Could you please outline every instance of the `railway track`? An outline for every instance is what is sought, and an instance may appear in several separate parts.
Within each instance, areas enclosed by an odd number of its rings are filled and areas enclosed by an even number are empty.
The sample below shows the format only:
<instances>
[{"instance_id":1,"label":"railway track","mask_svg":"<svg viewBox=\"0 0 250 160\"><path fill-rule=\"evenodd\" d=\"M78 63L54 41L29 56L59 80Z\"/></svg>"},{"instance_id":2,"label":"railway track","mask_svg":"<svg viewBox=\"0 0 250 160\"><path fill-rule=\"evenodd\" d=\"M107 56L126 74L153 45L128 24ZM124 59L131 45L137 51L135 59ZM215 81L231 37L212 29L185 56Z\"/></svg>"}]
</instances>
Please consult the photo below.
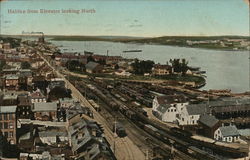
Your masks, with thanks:
<instances>
[{"instance_id":1,"label":"railway track","mask_svg":"<svg viewBox=\"0 0 250 160\"><path fill-rule=\"evenodd\" d=\"M186 141L188 141L192 139L183 137L185 138L176 137L176 135L173 135L169 129L158 125L156 122L149 121L147 118L136 111L134 110L135 109L126 103L125 105L121 100L113 98L112 101L114 100L119 107L120 105L120 112L121 112L126 116L128 116L126 110L127 108L127 112L129 110L130 112L133 111L137 117L141 118L140 121L143 121L144 124L149 124L154 126L158 129L159 129L161 133L165 131L164 136L167 137L168 141L171 140L173 141L180 146L184 146L182 147L185 148L185 152L188 154L190 154L190 152L194 154L195 152L195 156L192 158L199 157L199 160L203 155L203 159L220 159L223 157L218 158L218 157L213 155L209 153L199 149L200 146L201 148L203 144L199 144L199 142L193 142L191 143ZM212 147L214 149L218 149L217 153L223 152L223 154L227 153L234 153L230 151L226 151L228 150L224 148L214 148L214 146L208 145L208 147ZM94 82L90 82L93 84L99 87L101 91L98 92L106 91L104 92L107 93L109 92L104 90L106 89L102 87L101 87L97 84ZM241 153L236 151L234 154L235 156L236 154L237 153ZM133 121L132 117L129 117L129 119ZM195 146L196 144L198 147L198 148ZM109 100L106 101L110 101L110 98ZM168 143L170 142L165 142ZM125 107L125 111L124 109Z\"/></svg>"},{"instance_id":2,"label":"railway track","mask_svg":"<svg viewBox=\"0 0 250 160\"><path fill-rule=\"evenodd\" d=\"M141 143L139 145L143 146L148 145L153 145L160 148L161 150L161 152L166 152L164 153L165 157L167 154L169 157L170 153L171 147L162 142L153 136L147 133L136 125L129 119L125 116L119 112L117 112L112 109L106 105L102 105L110 114L115 113L117 117L118 116L121 117L121 116L125 118L128 123L126 123L126 126L130 126L128 128L131 130L137 130L135 131L129 131L129 132L128 136L132 139L135 139L135 141L141 141L136 143ZM177 150L176 156L180 157L178 158L181 159L196 159L189 156L182 152L178 151ZM84 91L80 88L85 88L83 83L79 84L77 84L78 86L76 87L80 89L79 90L83 92ZM145 139L147 138L152 139L151 144L145 143ZM118 100L114 98L113 99L115 102L125 106L123 103ZM142 137L146 137L144 138L142 140ZM109 127L111 127L110 124ZM107 95L106 93L105 95ZM113 119L114 121L114 118ZM139 139L141 140L138 140Z\"/></svg>"}]
</instances>

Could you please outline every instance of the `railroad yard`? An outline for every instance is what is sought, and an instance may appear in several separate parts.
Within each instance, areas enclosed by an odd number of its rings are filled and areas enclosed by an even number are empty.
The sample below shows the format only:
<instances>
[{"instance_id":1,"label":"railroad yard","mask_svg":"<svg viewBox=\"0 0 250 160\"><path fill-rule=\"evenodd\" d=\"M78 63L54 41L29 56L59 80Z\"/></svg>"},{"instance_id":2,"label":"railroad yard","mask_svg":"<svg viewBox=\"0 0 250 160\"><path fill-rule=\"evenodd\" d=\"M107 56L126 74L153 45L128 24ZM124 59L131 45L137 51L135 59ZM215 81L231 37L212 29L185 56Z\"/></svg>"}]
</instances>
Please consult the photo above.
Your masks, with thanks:
<instances>
[{"instance_id":1,"label":"railroad yard","mask_svg":"<svg viewBox=\"0 0 250 160\"><path fill-rule=\"evenodd\" d=\"M174 159L223 159L223 157L240 158L238 157L247 156L248 148L237 148L221 146L214 144L191 138L191 133L176 127L166 125L154 119L149 119L147 113L143 108L148 108L152 106L153 97L157 94L182 94L189 98L193 103L197 103L203 100L207 98L208 94L205 92L201 92L195 89L193 92L181 91L179 89L168 87L170 88L156 86L138 82L120 81L105 80L98 78L89 77L84 79L71 76L67 76L70 81L87 99L95 102L96 110L106 119L111 122L109 126L112 129L112 124L118 121L125 127L127 135L137 146L152 158L160 157L164 159L167 158L174 157ZM215 99L219 96L210 94L209 97L211 99ZM203 93L204 97L202 98L200 93Z\"/></svg>"}]
</instances>

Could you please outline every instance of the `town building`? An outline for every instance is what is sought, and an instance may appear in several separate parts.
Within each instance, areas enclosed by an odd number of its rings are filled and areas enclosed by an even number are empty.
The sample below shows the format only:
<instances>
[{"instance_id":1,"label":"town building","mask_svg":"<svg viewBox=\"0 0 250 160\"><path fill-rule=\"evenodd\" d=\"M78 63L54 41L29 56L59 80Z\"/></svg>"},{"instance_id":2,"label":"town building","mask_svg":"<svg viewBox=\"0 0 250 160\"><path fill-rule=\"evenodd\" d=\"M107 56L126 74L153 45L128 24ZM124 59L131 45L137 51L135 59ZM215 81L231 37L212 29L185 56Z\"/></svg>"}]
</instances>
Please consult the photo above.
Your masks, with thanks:
<instances>
[{"instance_id":1,"label":"town building","mask_svg":"<svg viewBox=\"0 0 250 160\"><path fill-rule=\"evenodd\" d=\"M190 104L192 105L187 105L182 108L180 112L176 117L177 117L177 122L178 120L179 125L183 125L183 126L187 125L190 126L194 126L198 125L198 121L200 118L200 116L207 113L207 108L208 108L206 104Z\"/></svg>"},{"instance_id":2,"label":"town building","mask_svg":"<svg viewBox=\"0 0 250 160\"><path fill-rule=\"evenodd\" d=\"M59 107L62 108L69 108L75 104L75 100L71 98L60 98L59 101Z\"/></svg>"},{"instance_id":3,"label":"town building","mask_svg":"<svg viewBox=\"0 0 250 160\"><path fill-rule=\"evenodd\" d=\"M236 127L237 126L233 126L229 125L231 126L224 126L220 127L215 131L214 135L214 139L221 141L228 142L235 142L239 140L240 136L240 135Z\"/></svg>"},{"instance_id":4,"label":"town building","mask_svg":"<svg viewBox=\"0 0 250 160\"><path fill-rule=\"evenodd\" d=\"M46 102L47 101L45 96L44 96L40 90L41 89L37 89L37 90L31 93L30 93L29 97L30 96L31 103Z\"/></svg>"},{"instance_id":5,"label":"town building","mask_svg":"<svg viewBox=\"0 0 250 160\"><path fill-rule=\"evenodd\" d=\"M11 144L16 144L17 140L16 139L16 110L17 106L0 106L0 129L2 133L7 139L10 143Z\"/></svg>"},{"instance_id":6,"label":"town building","mask_svg":"<svg viewBox=\"0 0 250 160\"><path fill-rule=\"evenodd\" d=\"M199 130L199 134L203 135L210 138L214 138L214 134L215 130L219 128L221 124L220 121L213 116L208 114L203 114L205 115L201 115L198 121L198 123L201 128Z\"/></svg>"},{"instance_id":7,"label":"town building","mask_svg":"<svg viewBox=\"0 0 250 160\"><path fill-rule=\"evenodd\" d=\"M172 67L169 65L167 65L155 64L152 69L152 74L155 75L167 75L171 73L172 71Z\"/></svg>"},{"instance_id":8,"label":"town building","mask_svg":"<svg viewBox=\"0 0 250 160\"><path fill-rule=\"evenodd\" d=\"M18 95L18 99L17 110L16 112L17 118L28 119L32 118L33 116L33 115L31 111L31 105L32 105L30 97L29 98L28 94L20 94L22 95Z\"/></svg>"},{"instance_id":9,"label":"town building","mask_svg":"<svg viewBox=\"0 0 250 160\"><path fill-rule=\"evenodd\" d=\"M86 72L91 73L101 73L103 69L103 66L95 62L91 62L93 61L89 62L85 65L86 69Z\"/></svg>"},{"instance_id":10,"label":"town building","mask_svg":"<svg viewBox=\"0 0 250 160\"><path fill-rule=\"evenodd\" d=\"M180 95L169 95L167 96L156 96L153 100L152 112L156 117L165 122L176 122L177 120L176 116L180 113L184 106L188 105L188 103L185 97Z\"/></svg>"},{"instance_id":11,"label":"town building","mask_svg":"<svg viewBox=\"0 0 250 160\"><path fill-rule=\"evenodd\" d=\"M53 102L41 102L37 103L34 103L33 106L32 111L34 114L34 116L35 120L48 121L56 121L57 119L57 103Z\"/></svg>"},{"instance_id":12,"label":"town building","mask_svg":"<svg viewBox=\"0 0 250 160\"><path fill-rule=\"evenodd\" d=\"M4 106L8 106L17 105L18 101L17 103L17 94L14 92L4 92L3 96L0 103L2 103L0 105Z\"/></svg>"},{"instance_id":13,"label":"town building","mask_svg":"<svg viewBox=\"0 0 250 160\"><path fill-rule=\"evenodd\" d=\"M5 90L6 89L11 90L18 90L19 88L19 77L17 75L9 74L10 75L6 75L4 81Z\"/></svg>"}]
</instances>

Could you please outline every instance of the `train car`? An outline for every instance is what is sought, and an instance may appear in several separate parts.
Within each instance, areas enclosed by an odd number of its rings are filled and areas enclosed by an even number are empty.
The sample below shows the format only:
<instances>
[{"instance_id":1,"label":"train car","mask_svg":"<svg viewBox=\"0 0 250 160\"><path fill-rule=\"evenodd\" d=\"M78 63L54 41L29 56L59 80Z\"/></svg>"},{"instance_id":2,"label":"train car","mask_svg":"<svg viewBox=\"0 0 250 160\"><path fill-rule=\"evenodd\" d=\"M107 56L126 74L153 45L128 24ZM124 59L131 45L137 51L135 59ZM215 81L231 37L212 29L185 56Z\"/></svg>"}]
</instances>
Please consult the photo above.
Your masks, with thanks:
<instances>
[{"instance_id":1,"label":"train car","mask_svg":"<svg viewBox=\"0 0 250 160\"><path fill-rule=\"evenodd\" d=\"M125 111L125 115L130 119L133 121L136 121L137 119L137 114L134 112L130 110L126 110L128 111Z\"/></svg>"},{"instance_id":2,"label":"train car","mask_svg":"<svg viewBox=\"0 0 250 160\"><path fill-rule=\"evenodd\" d=\"M176 135L180 137L186 137L190 138L192 135L193 134L188 131L180 129L180 128L173 127L171 128L170 129L171 133L174 135Z\"/></svg>"},{"instance_id":3,"label":"train car","mask_svg":"<svg viewBox=\"0 0 250 160\"><path fill-rule=\"evenodd\" d=\"M123 137L127 136L125 129L121 123L117 122L116 121L113 125L113 132L117 132L116 133L119 137Z\"/></svg>"}]
</instances>

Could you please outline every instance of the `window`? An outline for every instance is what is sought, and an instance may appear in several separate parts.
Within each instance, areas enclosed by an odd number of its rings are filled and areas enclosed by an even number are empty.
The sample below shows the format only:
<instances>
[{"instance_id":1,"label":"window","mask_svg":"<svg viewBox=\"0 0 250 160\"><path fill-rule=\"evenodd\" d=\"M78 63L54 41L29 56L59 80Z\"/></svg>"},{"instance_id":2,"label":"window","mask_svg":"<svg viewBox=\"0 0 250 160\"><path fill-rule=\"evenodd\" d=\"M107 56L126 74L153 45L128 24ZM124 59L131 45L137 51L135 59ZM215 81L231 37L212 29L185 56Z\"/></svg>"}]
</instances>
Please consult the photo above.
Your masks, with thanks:
<instances>
[{"instance_id":1,"label":"window","mask_svg":"<svg viewBox=\"0 0 250 160\"><path fill-rule=\"evenodd\" d=\"M11 137L12 139L13 135L13 132L11 132L13 131L9 132L9 137Z\"/></svg>"},{"instance_id":2,"label":"window","mask_svg":"<svg viewBox=\"0 0 250 160\"><path fill-rule=\"evenodd\" d=\"M9 114L9 120L13 120L13 115L11 114Z\"/></svg>"},{"instance_id":3,"label":"window","mask_svg":"<svg viewBox=\"0 0 250 160\"><path fill-rule=\"evenodd\" d=\"M1 127L3 127L1 121L0 123L0 129L4 129Z\"/></svg>"},{"instance_id":4,"label":"window","mask_svg":"<svg viewBox=\"0 0 250 160\"><path fill-rule=\"evenodd\" d=\"M9 128L13 128L13 123L11 121L9 124Z\"/></svg>"},{"instance_id":5,"label":"window","mask_svg":"<svg viewBox=\"0 0 250 160\"><path fill-rule=\"evenodd\" d=\"M8 118L7 114L4 114L4 120L8 120Z\"/></svg>"},{"instance_id":6,"label":"window","mask_svg":"<svg viewBox=\"0 0 250 160\"><path fill-rule=\"evenodd\" d=\"M6 122L4 122L4 129L8 129L8 123Z\"/></svg>"},{"instance_id":7,"label":"window","mask_svg":"<svg viewBox=\"0 0 250 160\"><path fill-rule=\"evenodd\" d=\"M174 112L176 112L176 109L174 109Z\"/></svg>"},{"instance_id":8,"label":"window","mask_svg":"<svg viewBox=\"0 0 250 160\"><path fill-rule=\"evenodd\" d=\"M7 137L8 137L8 132L4 132L4 136Z\"/></svg>"},{"instance_id":9,"label":"window","mask_svg":"<svg viewBox=\"0 0 250 160\"><path fill-rule=\"evenodd\" d=\"M0 120L2 120L2 114L0 114Z\"/></svg>"}]
</instances>

